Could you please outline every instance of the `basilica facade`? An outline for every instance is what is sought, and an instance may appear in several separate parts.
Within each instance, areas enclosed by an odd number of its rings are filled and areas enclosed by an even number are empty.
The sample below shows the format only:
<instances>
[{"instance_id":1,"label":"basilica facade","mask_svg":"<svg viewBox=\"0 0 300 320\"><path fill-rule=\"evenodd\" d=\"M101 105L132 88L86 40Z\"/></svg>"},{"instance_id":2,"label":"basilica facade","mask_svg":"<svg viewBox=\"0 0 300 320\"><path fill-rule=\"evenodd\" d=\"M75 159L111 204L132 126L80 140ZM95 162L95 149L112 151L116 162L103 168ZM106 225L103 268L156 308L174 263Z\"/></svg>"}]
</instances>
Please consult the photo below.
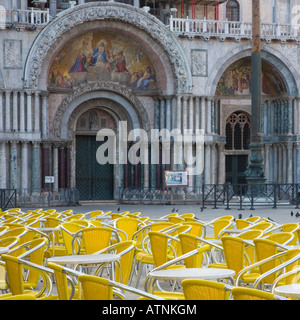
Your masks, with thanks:
<instances>
[{"instance_id":1,"label":"basilica facade","mask_svg":"<svg viewBox=\"0 0 300 320\"><path fill-rule=\"evenodd\" d=\"M160 190L165 188L165 172L187 171L195 169L188 179L185 189L190 193L199 194L203 185L247 184L245 174L250 159L251 125L253 117L259 117L261 125L259 129L263 146L264 177L267 183L300 184L300 76L299 72L300 52L300 10L295 1L276 1L262 0L261 54L262 58L262 73L261 114L252 114L251 103L251 1L198 1L150 2L133 1L127 3L99 1L3 1L1 8L1 21L0 40L4 49L0 52L0 189L15 189L30 202L30 196L50 187L54 190L77 189L80 200L117 200L129 190ZM115 136L114 162L99 164L96 154L108 138L100 139L97 133L103 129ZM139 136L129 137L136 128L147 132L148 140L143 142L143 148L146 152L147 161L126 161L134 145L143 139ZM171 132L175 129L184 132L188 129L192 137L191 144L182 143L179 149L173 136L165 149L162 145L164 131ZM158 148L152 148L151 131L160 135ZM199 147L194 138L200 132L203 143ZM121 123L126 124L126 134L121 136ZM189 157L202 164L197 166L188 162ZM137 149L136 158L141 160L141 151Z\"/></svg>"}]
</instances>

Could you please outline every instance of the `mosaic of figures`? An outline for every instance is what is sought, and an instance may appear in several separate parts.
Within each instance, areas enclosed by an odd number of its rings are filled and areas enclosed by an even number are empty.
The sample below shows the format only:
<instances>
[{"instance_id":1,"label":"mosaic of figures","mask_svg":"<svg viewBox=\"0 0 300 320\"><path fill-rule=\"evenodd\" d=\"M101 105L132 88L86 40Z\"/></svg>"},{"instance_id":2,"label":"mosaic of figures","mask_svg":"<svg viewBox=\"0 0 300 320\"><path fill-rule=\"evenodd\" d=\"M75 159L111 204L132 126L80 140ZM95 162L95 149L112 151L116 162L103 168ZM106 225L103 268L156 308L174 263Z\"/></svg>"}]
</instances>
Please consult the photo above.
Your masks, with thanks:
<instances>
[{"instance_id":1,"label":"mosaic of figures","mask_svg":"<svg viewBox=\"0 0 300 320\"><path fill-rule=\"evenodd\" d=\"M224 72L219 81L216 92L217 95L251 95L251 58L246 58L239 61L231 66ZM262 63L262 94L267 95L286 95L286 90L285 85L276 69L269 64L263 60Z\"/></svg>"},{"instance_id":2,"label":"mosaic of figures","mask_svg":"<svg viewBox=\"0 0 300 320\"><path fill-rule=\"evenodd\" d=\"M48 81L49 88L71 88L85 82L92 81L111 81L126 85L134 90L157 90L158 84L154 68L149 58L137 44L120 35L98 32L92 32L83 35L68 43L59 53L54 59L49 72Z\"/></svg>"}]
</instances>

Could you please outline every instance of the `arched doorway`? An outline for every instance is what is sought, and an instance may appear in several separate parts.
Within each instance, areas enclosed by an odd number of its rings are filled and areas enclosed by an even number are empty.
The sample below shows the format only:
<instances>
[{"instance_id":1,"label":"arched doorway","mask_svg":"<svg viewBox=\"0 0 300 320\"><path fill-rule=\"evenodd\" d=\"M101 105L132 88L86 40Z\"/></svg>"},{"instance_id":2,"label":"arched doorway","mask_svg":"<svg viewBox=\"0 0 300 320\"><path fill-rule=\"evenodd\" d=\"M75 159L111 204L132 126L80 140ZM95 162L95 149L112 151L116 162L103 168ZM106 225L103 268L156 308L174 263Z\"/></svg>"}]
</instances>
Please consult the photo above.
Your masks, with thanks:
<instances>
[{"instance_id":1,"label":"arched doorway","mask_svg":"<svg viewBox=\"0 0 300 320\"><path fill-rule=\"evenodd\" d=\"M225 147L226 153L225 163L226 173L226 183L237 184L246 184L246 180L245 173L248 165L249 147L251 132L250 116L247 112L241 111L236 111L231 114L227 119L226 124L226 143Z\"/></svg>"},{"instance_id":2,"label":"arched doorway","mask_svg":"<svg viewBox=\"0 0 300 320\"><path fill-rule=\"evenodd\" d=\"M101 129L108 128L116 131L116 125L115 120L110 113L99 108L94 108L83 113L77 121L76 126L75 140L76 142L76 188L78 188L80 200L112 200L114 197L114 171L113 164L100 164L97 162L96 155L97 150L104 141L102 142L96 140L96 133Z\"/></svg>"}]
</instances>

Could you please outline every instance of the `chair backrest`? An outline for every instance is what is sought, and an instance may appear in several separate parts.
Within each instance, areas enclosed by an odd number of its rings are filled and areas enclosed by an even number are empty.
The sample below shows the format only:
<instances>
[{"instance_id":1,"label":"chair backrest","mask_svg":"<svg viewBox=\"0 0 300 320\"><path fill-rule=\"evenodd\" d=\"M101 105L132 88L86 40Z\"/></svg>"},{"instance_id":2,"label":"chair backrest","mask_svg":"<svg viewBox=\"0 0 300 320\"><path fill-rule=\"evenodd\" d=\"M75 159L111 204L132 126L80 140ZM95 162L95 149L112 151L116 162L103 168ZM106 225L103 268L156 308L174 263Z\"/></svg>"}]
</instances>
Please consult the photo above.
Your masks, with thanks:
<instances>
[{"instance_id":1,"label":"chair backrest","mask_svg":"<svg viewBox=\"0 0 300 320\"><path fill-rule=\"evenodd\" d=\"M26 242L26 238L25 237L28 231L29 230L25 227L20 226L19 228L14 228L8 231L0 237L0 239L3 239L7 237L15 236L19 237L20 241L20 243L24 243Z\"/></svg>"},{"instance_id":2,"label":"chair backrest","mask_svg":"<svg viewBox=\"0 0 300 320\"><path fill-rule=\"evenodd\" d=\"M228 269L231 269L235 271L236 275L244 268L246 264L245 261L245 245L242 239L241 239L237 237L227 236L222 236L221 239L223 247L225 260Z\"/></svg>"},{"instance_id":3,"label":"chair backrest","mask_svg":"<svg viewBox=\"0 0 300 320\"><path fill-rule=\"evenodd\" d=\"M160 231L164 229L169 227L174 226L174 223L165 221L161 222L159 222L151 223L150 227L151 231Z\"/></svg>"},{"instance_id":4,"label":"chair backrest","mask_svg":"<svg viewBox=\"0 0 300 320\"><path fill-rule=\"evenodd\" d=\"M79 231L83 229L84 228L79 225L74 223L69 222L65 222L60 225L60 228L64 244L68 254L71 255L73 254L73 250L72 243L74 235Z\"/></svg>"},{"instance_id":5,"label":"chair backrest","mask_svg":"<svg viewBox=\"0 0 300 320\"><path fill-rule=\"evenodd\" d=\"M250 222L244 219L236 219L235 221L237 229L243 229L248 227L252 224Z\"/></svg>"},{"instance_id":6,"label":"chair backrest","mask_svg":"<svg viewBox=\"0 0 300 320\"><path fill-rule=\"evenodd\" d=\"M260 222L251 227L251 228L255 229L264 230L265 232L272 228L273 224L271 222L263 221L261 222Z\"/></svg>"},{"instance_id":7,"label":"chair backrest","mask_svg":"<svg viewBox=\"0 0 300 320\"><path fill-rule=\"evenodd\" d=\"M193 250L198 248L201 244L201 243L200 239L196 236L191 234L186 234L182 233L178 235L180 242L181 246L182 254L185 254ZM198 268L202 267L203 259L203 255L202 253L200 254L194 255L185 259L184 261L187 268Z\"/></svg>"},{"instance_id":8,"label":"chair backrest","mask_svg":"<svg viewBox=\"0 0 300 320\"><path fill-rule=\"evenodd\" d=\"M44 261L44 255L46 250L48 246L48 240L44 238L39 238L41 239L36 239L28 242L10 250L8 254L11 257L19 258L21 259L25 258L29 261L37 265L42 266ZM37 286L39 278L40 273L35 270L29 270L27 276L27 283L30 283L32 287ZM25 253L24 251L25 248Z\"/></svg>"},{"instance_id":9,"label":"chair backrest","mask_svg":"<svg viewBox=\"0 0 300 320\"><path fill-rule=\"evenodd\" d=\"M100 210L94 210L90 212L90 218L92 218L99 215L102 215L104 212Z\"/></svg>"},{"instance_id":10,"label":"chair backrest","mask_svg":"<svg viewBox=\"0 0 300 320\"><path fill-rule=\"evenodd\" d=\"M168 219L169 221L175 224L180 223L185 220L179 216L169 216Z\"/></svg>"},{"instance_id":11,"label":"chair backrest","mask_svg":"<svg viewBox=\"0 0 300 320\"><path fill-rule=\"evenodd\" d=\"M6 247L10 249L14 247L19 244L20 240L17 236L11 236L0 240L0 247Z\"/></svg>"},{"instance_id":12,"label":"chair backrest","mask_svg":"<svg viewBox=\"0 0 300 320\"><path fill-rule=\"evenodd\" d=\"M265 237L264 238L264 239L268 239L280 244L286 245L290 243L294 238L294 237L293 233L289 232L279 232L277 233L273 233Z\"/></svg>"},{"instance_id":13,"label":"chair backrest","mask_svg":"<svg viewBox=\"0 0 300 320\"><path fill-rule=\"evenodd\" d=\"M250 229L252 230L248 230L237 235L237 237L238 237L245 240L254 240L254 239L262 237L263 233L263 230L262 230Z\"/></svg>"},{"instance_id":14,"label":"chair backrest","mask_svg":"<svg viewBox=\"0 0 300 320\"><path fill-rule=\"evenodd\" d=\"M251 288L241 287L233 287L231 291L233 298L233 300L274 300L274 294L261 290Z\"/></svg>"},{"instance_id":15,"label":"chair backrest","mask_svg":"<svg viewBox=\"0 0 300 320\"><path fill-rule=\"evenodd\" d=\"M105 248L109 246L110 244L111 239L112 235L112 229L107 227L92 227L90 228L85 228L78 232L77 234L81 234L82 235L82 239L86 255L87 254L92 254Z\"/></svg>"},{"instance_id":16,"label":"chair backrest","mask_svg":"<svg viewBox=\"0 0 300 320\"><path fill-rule=\"evenodd\" d=\"M226 285L223 283L215 281L195 279L186 279L181 282L182 289L186 300L229 300L230 289L226 290Z\"/></svg>"},{"instance_id":17,"label":"chair backrest","mask_svg":"<svg viewBox=\"0 0 300 320\"><path fill-rule=\"evenodd\" d=\"M181 214L180 217L185 220L185 219L193 219L194 221L195 217L195 214L193 213L184 213L186 214ZM192 220L188 220L190 221Z\"/></svg>"},{"instance_id":18,"label":"chair backrest","mask_svg":"<svg viewBox=\"0 0 300 320\"><path fill-rule=\"evenodd\" d=\"M82 219L86 216L83 214L77 213L79 214L73 214L66 218L65 220L71 222L72 219Z\"/></svg>"},{"instance_id":19,"label":"chair backrest","mask_svg":"<svg viewBox=\"0 0 300 320\"><path fill-rule=\"evenodd\" d=\"M29 226L33 228L39 228L41 226L40 221L38 218L31 218L22 223L22 225L27 226Z\"/></svg>"},{"instance_id":20,"label":"chair backrest","mask_svg":"<svg viewBox=\"0 0 300 320\"><path fill-rule=\"evenodd\" d=\"M261 220L261 217L257 216L253 216L246 219L247 220L252 223L255 223Z\"/></svg>"},{"instance_id":21,"label":"chair backrest","mask_svg":"<svg viewBox=\"0 0 300 320\"><path fill-rule=\"evenodd\" d=\"M134 244L135 242L131 240L127 241L120 242L110 247L112 248L107 251L111 252L113 250L117 255L118 253L121 257L120 259L121 269L118 264L116 264L116 268L115 281L125 284L128 284L128 281L133 267L133 263L135 248ZM122 272L122 274L119 273Z\"/></svg>"},{"instance_id":22,"label":"chair backrest","mask_svg":"<svg viewBox=\"0 0 300 320\"><path fill-rule=\"evenodd\" d=\"M148 234L150 240L151 250L154 259L155 267L158 267L168 261L168 257L169 237L165 234L163 232L151 231Z\"/></svg>"},{"instance_id":23,"label":"chair backrest","mask_svg":"<svg viewBox=\"0 0 300 320\"><path fill-rule=\"evenodd\" d=\"M60 265L54 263L48 262L47 265L47 267L53 270L54 270L55 279L59 300L69 300L70 298L70 292L69 290L67 277L66 273L63 272L64 267Z\"/></svg>"},{"instance_id":24,"label":"chair backrest","mask_svg":"<svg viewBox=\"0 0 300 320\"><path fill-rule=\"evenodd\" d=\"M215 221L214 222L214 238L217 239L221 236L222 231L224 231L226 229L230 228L232 224L231 220L223 219L219 219Z\"/></svg>"},{"instance_id":25,"label":"chair backrest","mask_svg":"<svg viewBox=\"0 0 300 320\"><path fill-rule=\"evenodd\" d=\"M113 298L113 288L109 285L109 281L110 280L99 277L88 275L80 275L78 278L79 283L81 284L82 292L82 296L83 300L112 300Z\"/></svg>"},{"instance_id":26,"label":"chair backrest","mask_svg":"<svg viewBox=\"0 0 300 320\"><path fill-rule=\"evenodd\" d=\"M202 235L204 230L203 225L201 222L195 221L185 221L180 224L186 225L190 225L191 227L191 231L190 229L189 234L196 235L194 236L201 237Z\"/></svg>"},{"instance_id":27,"label":"chair backrest","mask_svg":"<svg viewBox=\"0 0 300 320\"><path fill-rule=\"evenodd\" d=\"M128 240L132 240L133 236L138 230L141 223L137 218L123 217L119 217L121 218L117 218L114 222L115 227L123 231L127 234L128 239ZM120 236L122 241L126 241L127 239L126 239L124 234L120 233Z\"/></svg>"},{"instance_id":28,"label":"chair backrest","mask_svg":"<svg viewBox=\"0 0 300 320\"><path fill-rule=\"evenodd\" d=\"M283 233L284 232L290 232L294 234L294 239L289 243L292 245L297 245L298 243L298 230L300 229L300 225L297 223L286 223L288 224L283 224L281 229Z\"/></svg>"},{"instance_id":29,"label":"chair backrest","mask_svg":"<svg viewBox=\"0 0 300 320\"><path fill-rule=\"evenodd\" d=\"M255 247L255 249L257 261L261 261L278 253L278 249L275 242L271 240L259 238L253 240ZM262 274L277 266L281 262L277 259L264 264L259 266L260 272ZM275 273L269 276L264 278L265 283L272 283L275 279L277 274Z\"/></svg>"}]
</instances>

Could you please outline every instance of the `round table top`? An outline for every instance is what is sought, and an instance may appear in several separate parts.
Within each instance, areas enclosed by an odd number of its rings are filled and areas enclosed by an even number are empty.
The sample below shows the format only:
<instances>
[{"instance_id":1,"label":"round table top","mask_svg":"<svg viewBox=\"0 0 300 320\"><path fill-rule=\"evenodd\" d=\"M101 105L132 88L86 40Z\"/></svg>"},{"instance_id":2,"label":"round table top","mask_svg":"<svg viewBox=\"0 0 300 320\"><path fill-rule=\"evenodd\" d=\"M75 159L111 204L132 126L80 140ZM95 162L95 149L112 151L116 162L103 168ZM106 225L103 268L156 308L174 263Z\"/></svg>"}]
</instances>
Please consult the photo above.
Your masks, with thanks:
<instances>
[{"instance_id":1,"label":"round table top","mask_svg":"<svg viewBox=\"0 0 300 320\"><path fill-rule=\"evenodd\" d=\"M117 254L83 254L81 255L76 255L58 256L49 258L48 261L51 262L59 264L92 264L105 263L112 262L120 260L120 256Z\"/></svg>"},{"instance_id":2,"label":"round table top","mask_svg":"<svg viewBox=\"0 0 300 320\"><path fill-rule=\"evenodd\" d=\"M275 294L280 295L285 297L289 297L298 298L300 297L300 284L291 284L289 285L284 285L276 287L274 291Z\"/></svg>"},{"instance_id":3,"label":"round table top","mask_svg":"<svg viewBox=\"0 0 300 320\"><path fill-rule=\"evenodd\" d=\"M157 279L163 279L167 280L170 279L175 280L192 279L194 278L208 280L214 280L233 277L235 275L235 271L230 269L218 268L171 268L173 269L161 270L148 273L150 277Z\"/></svg>"}]
</instances>

